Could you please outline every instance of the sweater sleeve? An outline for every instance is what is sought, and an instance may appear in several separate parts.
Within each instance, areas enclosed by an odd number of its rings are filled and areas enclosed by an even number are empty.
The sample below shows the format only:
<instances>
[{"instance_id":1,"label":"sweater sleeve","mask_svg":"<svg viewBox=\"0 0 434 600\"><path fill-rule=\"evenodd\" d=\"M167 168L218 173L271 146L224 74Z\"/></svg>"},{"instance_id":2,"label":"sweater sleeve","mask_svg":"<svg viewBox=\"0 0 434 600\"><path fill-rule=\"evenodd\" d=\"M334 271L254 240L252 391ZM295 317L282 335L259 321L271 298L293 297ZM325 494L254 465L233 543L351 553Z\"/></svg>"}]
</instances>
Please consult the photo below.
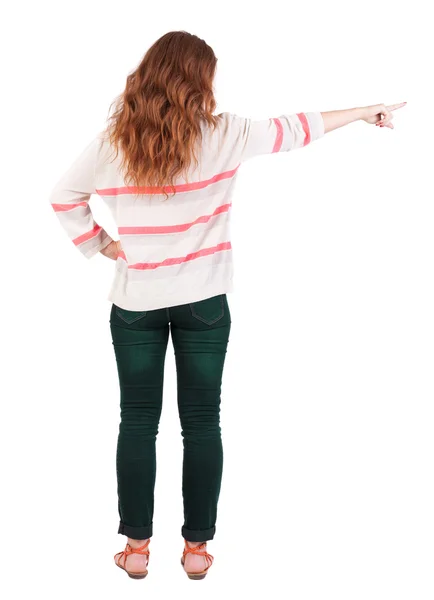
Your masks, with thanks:
<instances>
[{"instance_id":1,"label":"sweater sleeve","mask_svg":"<svg viewBox=\"0 0 434 600\"><path fill-rule=\"evenodd\" d=\"M291 151L305 146L311 142L318 139L325 134L324 123L321 112L285 114L278 117L260 120L254 120L234 115L241 143L241 162L257 155Z\"/></svg>"},{"instance_id":2,"label":"sweater sleeve","mask_svg":"<svg viewBox=\"0 0 434 600\"><path fill-rule=\"evenodd\" d=\"M85 148L56 183L49 196L49 201L61 225L72 242L87 259L91 258L110 243L113 239L95 220L88 203L91 195L96 193L95 185L95 174L100 145L100 139L97 135Z\"/></svg>"}]
</instances>

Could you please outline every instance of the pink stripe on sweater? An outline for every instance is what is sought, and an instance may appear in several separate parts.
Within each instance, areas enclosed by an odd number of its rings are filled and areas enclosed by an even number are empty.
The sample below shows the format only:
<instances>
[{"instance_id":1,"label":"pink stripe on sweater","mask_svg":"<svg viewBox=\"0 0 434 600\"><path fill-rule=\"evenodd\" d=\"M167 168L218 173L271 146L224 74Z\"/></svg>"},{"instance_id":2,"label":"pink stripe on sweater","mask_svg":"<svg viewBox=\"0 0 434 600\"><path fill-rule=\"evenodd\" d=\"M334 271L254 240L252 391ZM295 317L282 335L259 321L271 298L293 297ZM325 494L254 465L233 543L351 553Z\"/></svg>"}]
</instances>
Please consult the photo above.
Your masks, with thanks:
<instances>
[{"instance_id":1,"label":"pink stripe on sweater","mask_svg":"<svg viewBox=\"0 0 434 600\"><path fill-rule=\"evenodd\" d=\"M52 206L55 212L57 212L68 211L77 207L82 206L84 207L88 205L87 202L84 201L82 202L71 204L52 204Z\"/></svg>"},{"instance_id":2,"label":"pink stripe on sweater","mask_svg":"<svg viewBox=\"0 0 434 600\"><path fill-rule=\"evenodd\" d=\"M165 191L170 192L181 192L192 191L202 189L209 185L225 179L228 179L234 176L240 165L240 163L235 169L218 174L207 180L189 183L181 184L174 186L165 186L161 187L155 186L130 186L101 189L95 190L99 195L106 196L114 196L124 194L161 194Z\"/></svg>"},{"instance_id":3,"label":"pink stripe on sweater","mask_svg":"<svg viewBox=\"0 0 434 600\"><path fill-rule=\"evenodd\" d=\"M304 146L306 146L311 140L311 135L308 121L307 120L306 115L303 113L297 113L297 115L301 122L305 133L305 139L303 145Z\"/></svg>"},{"instance_id":4,"label":"pink stripe on sweater","mask_svg":"<svg viewBox=\"0 0 434 600\"><path fill-rule=\"evenodd\" d=\"M73 244L78 245L98 235L102 228L100 225L96 224L92 230L73 239Z\"/></svg>"},{"instance_id":5,"label":"pink stripe on sweater","mask_svg":"<svg viewBox=\"0 0 434 600\"><path fill-rule=\"evenodd\" d=\"M150 270L164 266L170 266L187 262L195 259L213 254L220 251L231 250L231 242L224 242L212 247L202 249L196 252L194 252L182 257L170 258L158 263L136 263L128 266L128 269L143 270ZM120 257L121 253L117 256Z\"/></svg>"},{"instance_id":6,"label":"pink stripe on sweater","mask_svg":"<svg viewBox=\"0 0 434 600\"><path fill-rule=\"evenodd\" d=\"M228 211L232 203L227 203L217 208L212 214L199 217L194 221L189 223L167 226L139 226L119 227L118 230L119 235L139 234L156 234L175 233L187 231L189 229L193 226L200 223L207 223L213 217Z\"/></svg>"},{"instance_id":7,"label":"pink stripe on sweater","mask_svg":"<svg viewBox=\"0 0 434 600\"><path fill-rule=\"evenodd\" d=\"M276 126L277 130L276 138L272 152L278 152L281 148L283 140L283 127L281 122L279 118L273 118L273 120Z\"/></svg>"}]
</instances>

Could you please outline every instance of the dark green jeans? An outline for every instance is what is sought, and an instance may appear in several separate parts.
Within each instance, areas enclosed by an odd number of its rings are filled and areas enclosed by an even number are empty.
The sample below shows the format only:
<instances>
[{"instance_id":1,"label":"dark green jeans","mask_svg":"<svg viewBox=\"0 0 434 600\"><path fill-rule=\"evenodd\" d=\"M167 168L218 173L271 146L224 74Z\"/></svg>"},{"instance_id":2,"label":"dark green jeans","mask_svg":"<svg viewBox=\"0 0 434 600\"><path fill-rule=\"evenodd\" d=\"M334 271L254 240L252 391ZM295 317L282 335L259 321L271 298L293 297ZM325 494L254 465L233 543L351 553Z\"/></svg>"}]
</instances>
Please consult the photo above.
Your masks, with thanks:
<instances>
[{"instance_id":1,"label":"dark green jeans","mask_svg":"<svg viewBox=\"0 0 434 600\"><path fill-rule=\"evenodd\" d=\"M156 474L156 439L162 407L164 364L170 330L175 354L177 377L177 399L183 443L183 460L182 489L184 517L181 533L187 541L204 541L214 539L217 508L222 476L223 454L220 424L220 408L222 376L231 323L227 296L223 294L192 303L147 311L129 311L112 304L110 316L110 326L118 371L120 390L120 421L116 457L118 508L120 520L118 532L134 539L146 539L153 535L154 490Z\"/></svg>"}]
</instances>

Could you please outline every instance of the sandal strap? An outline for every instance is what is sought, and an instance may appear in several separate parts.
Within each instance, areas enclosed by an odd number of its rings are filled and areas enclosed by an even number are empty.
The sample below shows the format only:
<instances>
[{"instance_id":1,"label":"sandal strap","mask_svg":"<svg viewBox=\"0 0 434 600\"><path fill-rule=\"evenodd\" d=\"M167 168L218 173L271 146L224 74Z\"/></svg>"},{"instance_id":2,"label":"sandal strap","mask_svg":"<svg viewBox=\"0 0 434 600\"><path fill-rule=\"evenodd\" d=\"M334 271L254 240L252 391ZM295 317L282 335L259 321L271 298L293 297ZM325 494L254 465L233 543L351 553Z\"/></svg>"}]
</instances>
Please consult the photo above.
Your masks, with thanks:
<instances>
[{"instance_id":1,"label":"sandal strap","mask_svg":"<svg viewBox=\"0 0 434 600\"><path fill-rule=\"evenodd\" d=\"M207 559L210 563L207 568L208 568L212 565L214 558L214 556L210 554L205 550L201 550L206 547L206 542L204 542L197 546L192 547L188 546L188 542L189 541L185 540L185 546L183 554L184 558L186 554L190 553L203 556Z\"/></svg>"},{"instance_id":2,"label":"sandal strap","mask_svg":"<svg viewBox=\"0 0 434 600\"><path fill-rule=\"evenodd\" d=\"M150 556L150 552L148 548L147 548L150 542L150 537L141 547L134 548L127 542L124 550L122 551L122 556L119 556L119 564L123 555L123 563L124 569L126 566L126 562L127 556L135 553L138 554Z\"/></svg>"}]
</instances>

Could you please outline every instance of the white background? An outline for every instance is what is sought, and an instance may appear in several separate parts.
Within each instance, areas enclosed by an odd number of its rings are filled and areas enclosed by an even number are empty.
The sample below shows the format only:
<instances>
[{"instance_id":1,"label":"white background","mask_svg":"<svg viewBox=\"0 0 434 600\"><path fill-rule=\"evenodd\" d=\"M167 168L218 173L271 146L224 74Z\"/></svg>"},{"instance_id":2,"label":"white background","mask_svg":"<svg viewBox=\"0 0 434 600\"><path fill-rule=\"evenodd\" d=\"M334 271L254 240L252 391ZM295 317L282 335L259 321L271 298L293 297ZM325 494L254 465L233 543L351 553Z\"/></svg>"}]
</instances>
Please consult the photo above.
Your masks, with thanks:
<instances>
[{"instance_id":1,"label":"white background","mask_svg":"<svg viewBox=\"0 0 434 600\"><path fill-rule=\"evenodd\" d=\"M2 9L2 186L3 190L2 381L2 587L13 586L7 597L82 598L211 598L272 595L299 600L433 599L434 331L432 141L432 30L424 2L265 2L109 2L68 2L19 2ZM286 112L339 109L377 103L409 102L395 114L395 130L381 129L358 122L333 132L302 150L253 158L241 167L231 213L236 289L229 297L232 327L224 375L221 419L225 458L216 535L207 547L216 560L203 583L189 581L180 566L182 511L181 482L182 444L176 404L175 365L171 340L167 352L163 411L160 425L154 522L149 577L138 583L115 567L112 555L125 547L126 538L118 534L115 455L119 416L119 393L107 298L115 263L99 254L88 262L70 243L47 202L50 189L76 156L104 125L110 102L123 90L126 77L157 37L180 28L200 36L212 46L218 58L216 83L217 109L255 118L270 118ZM98 197L91 198L96 218L118 240L115 223Z\"/></svg>"}]
</instances>

